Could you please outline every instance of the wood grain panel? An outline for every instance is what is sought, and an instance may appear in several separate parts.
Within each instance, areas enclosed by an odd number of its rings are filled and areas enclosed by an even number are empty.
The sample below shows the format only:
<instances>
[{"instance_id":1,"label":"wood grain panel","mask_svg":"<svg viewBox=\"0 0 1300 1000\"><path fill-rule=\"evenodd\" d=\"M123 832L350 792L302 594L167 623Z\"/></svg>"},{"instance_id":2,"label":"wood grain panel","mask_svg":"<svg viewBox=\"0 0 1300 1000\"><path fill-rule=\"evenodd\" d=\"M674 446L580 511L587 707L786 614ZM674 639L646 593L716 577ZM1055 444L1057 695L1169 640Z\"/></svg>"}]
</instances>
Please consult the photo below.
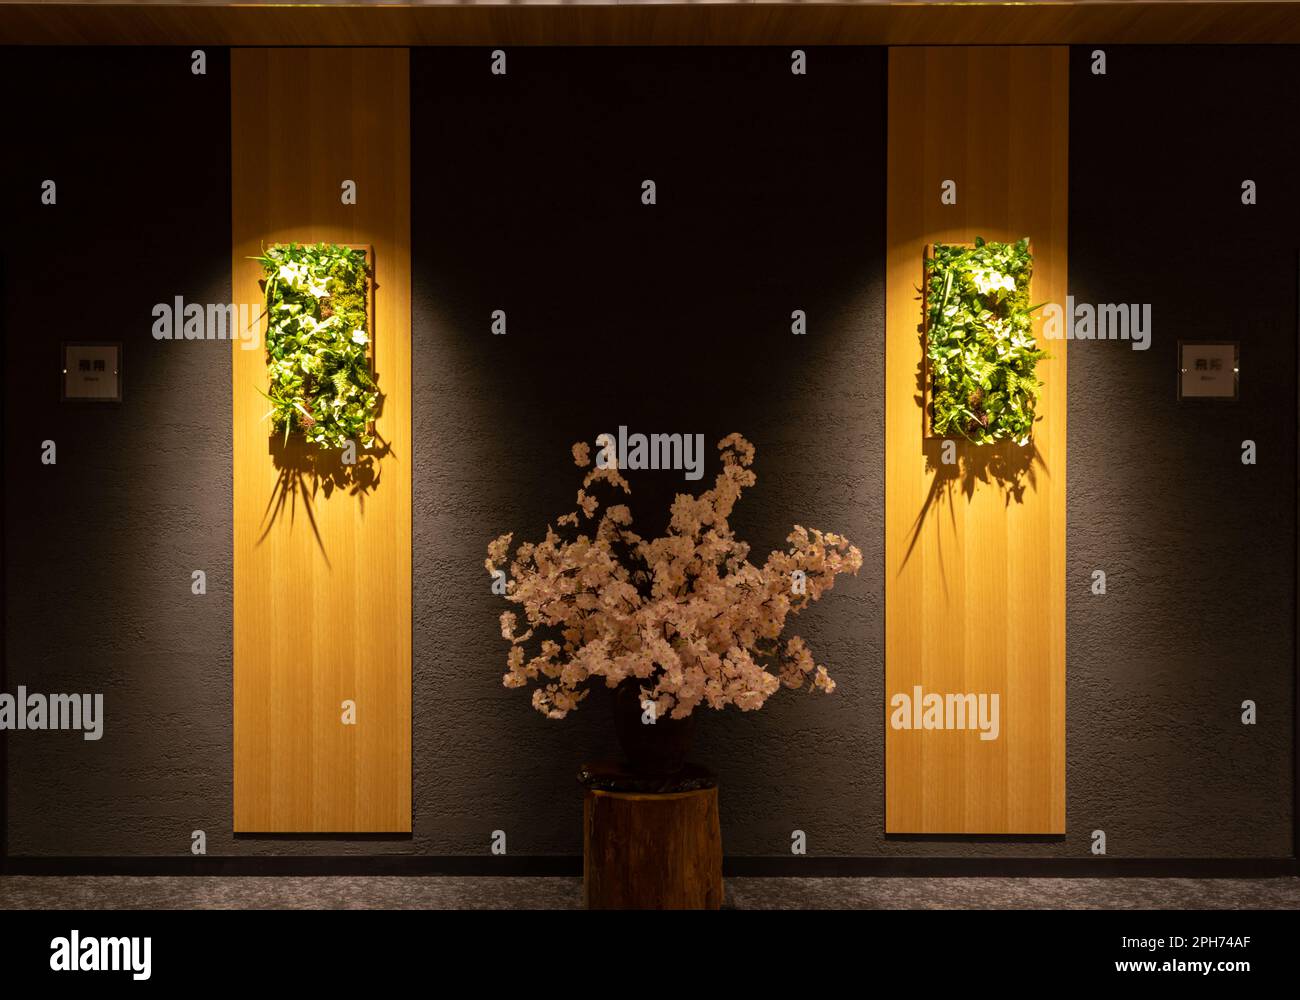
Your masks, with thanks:
<instances>
[{"instance_id":1,"label":"wood grain panel","mask_svg":"<svg viewBox=\"0 0 1300 1000\"><path fill-rule=\"evenodd\" d=\"M367 465L365 450L352 470L293 441L286 448L270 436L266 402L256 390L267 388L264 351L233 347L235 832L409 832L411 828L411 490L409 92L407 50L246 49L231 52L233 191L232 285L237 303L260 303L260 265L249 259L273 243L321 241L375 247L373 363L384 398L375 428L387 447ZM342 181L356 181L357 204L341 204ZM342 724L343 701L356 703L356 725Z\"/></svg>"},{"instance_id":2,"label":"wood grain panel","mask_svg":"<svg viewBox=\"0 0 1300 1000\"><path fill-rule=\"evenodd\" d=\"M1045 382L1031 447L957 445L957 465L941 464L942 441L924 439L921 412L923 254L928 243L1031 238L1035 256L1031 300L1065 302L1067 270L1068 49L1043 47L965 48L890 49L889 80L886 348L886 833L1063 833L1065 828L1065 552L1066 366L1064 341L1043 342L1053 355L1039 369ZM896 730L889 724L889 698L920 686L924 694L999 693L1000 736L984 742L971 730ZM942 181L957 182L957 205L940 204Z\"/></svg>"},{"instance_id":3,"label":"wood grain panel","mask_svg":"<svg viewBox=\"0 0 1300 1000\"><path fill-rule=\"evenodd\" d=\"M1300 41L1300 5L1290 2L1143 2L937 3L863 3L857 0L823 3L720 2L663 4L653 0L625 3L516 2L492 0L480 3L349 5L120 4L0 3L0 44L45 44L346 45L603 45L822 45L833 44L936 45L943 44L1292 43Z\"/></svg>"}]
</instances>

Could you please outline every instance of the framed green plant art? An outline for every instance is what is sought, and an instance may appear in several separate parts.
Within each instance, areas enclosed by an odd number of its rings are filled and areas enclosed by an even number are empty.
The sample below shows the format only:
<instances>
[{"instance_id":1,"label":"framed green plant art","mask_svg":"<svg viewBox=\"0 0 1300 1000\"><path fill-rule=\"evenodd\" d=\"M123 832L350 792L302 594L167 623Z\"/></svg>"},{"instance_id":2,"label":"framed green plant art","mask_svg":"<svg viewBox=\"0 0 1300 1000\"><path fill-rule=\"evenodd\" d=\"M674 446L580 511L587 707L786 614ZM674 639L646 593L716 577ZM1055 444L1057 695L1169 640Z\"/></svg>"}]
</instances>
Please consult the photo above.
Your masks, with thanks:
<instances>
[{"instance_id":1,"label":"framed green plant art","mask_svg":"<svg viewBox=\"0 0 1300 1000\"><path fill-rule=\"evenodd\" d=\"M367 449L375 442L374 422L381 400L372 365L373 319L373 263L370 248L323 243L310 245L288 244L268 247L257 261L263 266L267 329L265 341L269 387L265 394L272 407L266 414L276 435L283 434L286 445L291 434L301 434L304 440L327 449L342 449L350 440Z\"/></svg>"},{"instance_id":2,"label":"framed green plant art","mask_svg":"<svg viewBox=\"0 0 1300 1000\"><path fill-rule=\"evenodd\" d=\"M1028 300L1034 258L1027 237L1014 243L990 242L978 237L973 245L935 244L926 250L924 291L925 329L925 415L928 437L961 437L980 445L1010 440L1023 447L1030 442L1041 382L1036 373L1037 362L1049 356L1038 348L1032 329L1032 308Z\"/></svg>"}]
</instances>

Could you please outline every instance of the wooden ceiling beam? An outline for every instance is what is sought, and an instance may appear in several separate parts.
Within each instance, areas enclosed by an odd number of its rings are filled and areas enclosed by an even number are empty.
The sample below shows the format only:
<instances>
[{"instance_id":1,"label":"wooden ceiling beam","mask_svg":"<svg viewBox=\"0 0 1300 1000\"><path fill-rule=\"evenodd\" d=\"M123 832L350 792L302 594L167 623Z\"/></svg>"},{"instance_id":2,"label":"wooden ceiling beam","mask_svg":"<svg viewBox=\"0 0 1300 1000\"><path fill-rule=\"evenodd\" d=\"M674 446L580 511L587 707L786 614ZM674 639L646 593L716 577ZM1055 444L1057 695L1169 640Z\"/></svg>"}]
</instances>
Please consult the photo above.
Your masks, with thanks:
<instances>
[{"instance_id":1,"label":"wooden ceiling beam","mask_svg":"<svg viewBox=\"0 0 1300 1000\"><path fill-rule=\"evenodd\" d=\"M1300 43L1300 3L1246 1L1214 3L1193 2L907 3L689 3L685 4L471 3L443 5L278 5L62 3L0 3L0 44L194 45L683 45L874 45L1133 43Z\"/></svg>"}]
</instances>

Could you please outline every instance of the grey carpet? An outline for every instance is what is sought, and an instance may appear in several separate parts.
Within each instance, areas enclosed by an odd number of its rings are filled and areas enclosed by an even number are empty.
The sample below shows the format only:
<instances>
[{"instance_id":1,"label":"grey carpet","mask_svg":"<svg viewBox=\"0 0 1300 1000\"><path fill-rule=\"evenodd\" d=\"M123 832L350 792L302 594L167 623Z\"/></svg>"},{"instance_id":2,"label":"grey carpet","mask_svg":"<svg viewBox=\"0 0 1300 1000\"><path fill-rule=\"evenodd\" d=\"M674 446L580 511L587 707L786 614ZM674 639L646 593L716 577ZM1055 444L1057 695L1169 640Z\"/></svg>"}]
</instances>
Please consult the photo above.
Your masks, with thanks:
<instances>
[{"instance_id":1,"label":"grey carpet","mask_svg":"<svg viewBox=\"0 0 1300 1000\"><path fill-rule=\"evenodd\" d=\"M573 909L581 907L581 879L565 877L458 877L378 876L356 877L231 877L8 876L0 878L0 909L144 908L221 909L337 908L342 909ZM727 878L727 906L739 909L838 909L1023 908L1124 909L1168 908L1245 909L1300 908L1300 878L1238 879L1120 878L1098 879L1017 878L842 878Z\"/></svg>"}]
</instances>

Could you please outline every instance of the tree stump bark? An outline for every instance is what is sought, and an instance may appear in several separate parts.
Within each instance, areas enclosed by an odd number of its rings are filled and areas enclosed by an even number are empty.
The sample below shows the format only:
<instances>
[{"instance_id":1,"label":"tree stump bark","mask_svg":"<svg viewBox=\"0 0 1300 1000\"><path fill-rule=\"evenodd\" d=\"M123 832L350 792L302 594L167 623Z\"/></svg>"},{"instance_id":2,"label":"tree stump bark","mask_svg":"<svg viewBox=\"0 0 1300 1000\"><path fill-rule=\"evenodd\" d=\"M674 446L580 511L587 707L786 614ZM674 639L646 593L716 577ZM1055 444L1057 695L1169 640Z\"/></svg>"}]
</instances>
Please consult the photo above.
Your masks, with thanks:
<instances>
[{"instance_id":1,"label":"tree stump bark","mask_svg":"<svg viewBox=\"0 0 1300 1000\"><path fill-rule=\"evenodd\" d=\"M584 900L589 909L720 909L723 897L722 852L716 783L679 791L621 791L608 788L618 783L606 780L603 788L592 787L593 782L584 780Z\"/></svg>"}]
</instances>

